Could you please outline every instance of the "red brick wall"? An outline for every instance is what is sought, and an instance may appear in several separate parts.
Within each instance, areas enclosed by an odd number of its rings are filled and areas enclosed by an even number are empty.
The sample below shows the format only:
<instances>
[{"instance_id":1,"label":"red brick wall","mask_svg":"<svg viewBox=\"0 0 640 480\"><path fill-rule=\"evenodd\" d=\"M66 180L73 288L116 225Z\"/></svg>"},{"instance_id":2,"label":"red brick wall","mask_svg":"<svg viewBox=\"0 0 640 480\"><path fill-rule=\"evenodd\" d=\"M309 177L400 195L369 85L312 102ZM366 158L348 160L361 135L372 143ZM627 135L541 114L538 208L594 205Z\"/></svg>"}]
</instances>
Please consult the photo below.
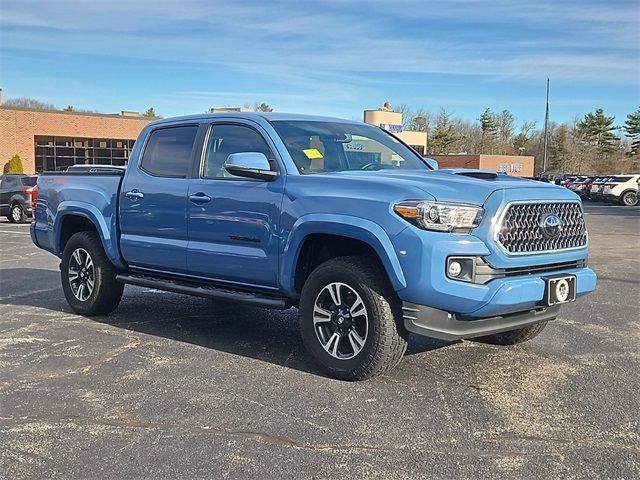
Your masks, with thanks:
<instances>
[{"instance_id":1,"label":"red brick wall","mask_svg":"<svg viewBox=\"0 0 640 480\"><path fill-rule=\"evenodd\" d=\"M430 155L428 156L438 161L440 168L463 168L478 169L480 162L480 155Z\"/></svg>"},{"instance_id":2,"label":"red brick wall","mask_svg":"<svg viewBox=\"0 0 640 480\"><path fill-rule=\"evenodd\" d=\"M40 111L0 107L0 173L13 155L18 154L22 161L25 173L35 173L35 159L34 136L41 135L72 137L126 139L135 140L142 129L150 120L145 118L132 118L115 115L87 114L71 112L62 112Z\"/></svg>"}]
</instances>

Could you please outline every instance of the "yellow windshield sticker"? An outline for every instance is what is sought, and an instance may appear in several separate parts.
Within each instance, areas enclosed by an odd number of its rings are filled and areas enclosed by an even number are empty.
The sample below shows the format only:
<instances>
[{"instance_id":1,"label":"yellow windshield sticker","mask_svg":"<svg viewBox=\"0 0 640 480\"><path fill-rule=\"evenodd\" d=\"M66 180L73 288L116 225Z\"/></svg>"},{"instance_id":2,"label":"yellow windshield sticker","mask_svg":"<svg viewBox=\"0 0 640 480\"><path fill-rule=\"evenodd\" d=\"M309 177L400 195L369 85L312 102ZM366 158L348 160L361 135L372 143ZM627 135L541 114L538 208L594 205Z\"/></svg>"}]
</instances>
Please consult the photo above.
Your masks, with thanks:
<instances>
[{"instance_id":1,"label":"yellow windshield sticker","mask_svg":"<svg viewBox=\"0 0 640 480\"><path fill-rule=\"evenodd\" d=\"M322 154L321 153L318 149L312 148L314 149L307 149L303 150L303 153L310 159L316 159L323 158Z\"/></svg>"}]
</instances>

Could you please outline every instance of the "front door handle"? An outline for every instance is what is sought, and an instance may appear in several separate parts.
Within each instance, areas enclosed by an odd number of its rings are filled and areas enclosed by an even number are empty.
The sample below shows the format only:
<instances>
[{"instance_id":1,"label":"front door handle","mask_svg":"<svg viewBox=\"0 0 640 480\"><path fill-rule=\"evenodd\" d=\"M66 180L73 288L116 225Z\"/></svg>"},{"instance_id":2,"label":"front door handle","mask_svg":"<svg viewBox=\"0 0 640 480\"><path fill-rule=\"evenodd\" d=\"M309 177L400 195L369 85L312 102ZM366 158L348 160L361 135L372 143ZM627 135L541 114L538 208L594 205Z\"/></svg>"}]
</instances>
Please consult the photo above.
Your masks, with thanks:
<instances>
[{"instance_id":1,"label":"front door handle","mask_svg":"<svg viewBox=\"0 0 640 480\"><path fill-rule=\"evenodd\" d=\"M194 203L196 204L200 204L207 203L211 201L211 197L210 197L202 192L197 193L189 196L189 200Z\"/></svg>"},{"instance_id":2,"label":"front door handle","mask_svg":"<svg viewBox=\"0 0 640 480\"><path fill-rule=\"evenodd\" d=\"M125 194L130 200L135 201L144 197L144 194L136 189L133 190L125 193Z\"/></svg>"}]
</instances>

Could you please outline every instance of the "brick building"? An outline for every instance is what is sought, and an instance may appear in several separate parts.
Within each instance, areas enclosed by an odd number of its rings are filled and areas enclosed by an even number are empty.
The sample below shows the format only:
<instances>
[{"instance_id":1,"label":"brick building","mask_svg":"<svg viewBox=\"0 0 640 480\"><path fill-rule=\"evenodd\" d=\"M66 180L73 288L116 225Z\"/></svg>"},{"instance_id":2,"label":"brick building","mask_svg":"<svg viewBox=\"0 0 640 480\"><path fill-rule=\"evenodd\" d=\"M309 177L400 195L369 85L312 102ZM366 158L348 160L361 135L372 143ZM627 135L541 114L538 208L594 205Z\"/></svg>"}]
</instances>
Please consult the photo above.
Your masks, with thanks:
<instances>
[{"instance_id":1,"label":"brick building","mask_svg":"<svg viewBox=\"0 0 640 480\"><path fill-rule=\"evenodd\" d=\"M125 165L138 134L150 120L132 112L123 112L119 114L102 114L37 110L0 106L0 168L4 168L13 155L18 154L22 161L25 173L34 173L49 170L61 170L76 163Z\"/></svg>"},{"instance_id":2,"label":"brick building","mask_svg":"<svg viewBox=\"0 0 640 480\"><path fill-rule=\"evenodd\" d=\"M430 155L430 157L438 161L440 168L460 168L481 169L507 173L508 175L523 177L534 177L534 156L502 155L483 155Z\"/></svg>"}]
</instances>

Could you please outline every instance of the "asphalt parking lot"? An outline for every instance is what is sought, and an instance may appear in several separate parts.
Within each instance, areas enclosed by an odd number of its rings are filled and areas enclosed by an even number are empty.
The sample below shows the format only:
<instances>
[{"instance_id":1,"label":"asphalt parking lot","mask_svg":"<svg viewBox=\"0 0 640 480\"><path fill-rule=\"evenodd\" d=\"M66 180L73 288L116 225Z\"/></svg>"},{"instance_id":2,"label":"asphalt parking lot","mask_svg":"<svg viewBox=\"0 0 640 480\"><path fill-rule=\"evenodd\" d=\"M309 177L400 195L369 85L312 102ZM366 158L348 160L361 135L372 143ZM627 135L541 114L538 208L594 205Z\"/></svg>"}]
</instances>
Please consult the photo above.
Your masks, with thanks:
<instances>
[{"instance_id":1,"label":"asphalt parking lot","mask_svg":"<svg viewBox=\"0 0 640 480\"><path fill-rule=\"evenodd\" d=\"M111 317L87 318L72 314L63 297L56 258L31 245L27 225L0 224L0 478L188 478L397 478L470 477L515 478L638 478L640 474L640 375L640 209L591 204L586 206L591 245L590 264L600 276L596 293L566 307L538 338L523 345L504 348L470 342L447 343L414 336L402 364L390 374L367 382L347 383L324 377L304 352L297 330L296 310L277 312L215 303L206 300L128 286L122 304Z\"/></svg>"}]
</instances>

